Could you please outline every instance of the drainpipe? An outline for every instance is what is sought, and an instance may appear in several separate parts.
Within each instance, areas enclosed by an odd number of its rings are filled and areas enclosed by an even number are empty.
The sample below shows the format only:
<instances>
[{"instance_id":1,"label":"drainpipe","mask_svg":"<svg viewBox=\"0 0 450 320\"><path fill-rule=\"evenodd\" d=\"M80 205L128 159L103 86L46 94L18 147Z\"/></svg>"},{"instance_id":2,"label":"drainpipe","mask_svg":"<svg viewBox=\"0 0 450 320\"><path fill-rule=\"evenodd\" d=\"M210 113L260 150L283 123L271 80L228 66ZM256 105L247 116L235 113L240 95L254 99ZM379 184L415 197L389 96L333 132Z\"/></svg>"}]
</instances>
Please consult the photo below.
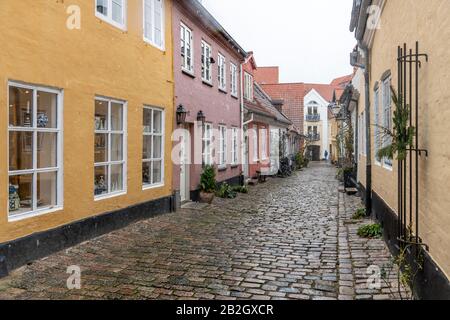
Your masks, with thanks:
<instances>
[{"instance_id":1,"label":"drainpipe","mask_svg":"<svg viewBox=\"0 0 450 320\"><path fill-rule=\"evenodd\" d=\"M241 159L242 171L242 175L244 175L245 171L244 166L246 165L246 161L244 160L245 154L245 147L244 126L244 97L243 93L244 89L244 79L243 66L247 59L245 59L245 62L240 64L240 113L241 135ZM244 179L245 181L245 176Z\"/></svg>"}]
</instances>

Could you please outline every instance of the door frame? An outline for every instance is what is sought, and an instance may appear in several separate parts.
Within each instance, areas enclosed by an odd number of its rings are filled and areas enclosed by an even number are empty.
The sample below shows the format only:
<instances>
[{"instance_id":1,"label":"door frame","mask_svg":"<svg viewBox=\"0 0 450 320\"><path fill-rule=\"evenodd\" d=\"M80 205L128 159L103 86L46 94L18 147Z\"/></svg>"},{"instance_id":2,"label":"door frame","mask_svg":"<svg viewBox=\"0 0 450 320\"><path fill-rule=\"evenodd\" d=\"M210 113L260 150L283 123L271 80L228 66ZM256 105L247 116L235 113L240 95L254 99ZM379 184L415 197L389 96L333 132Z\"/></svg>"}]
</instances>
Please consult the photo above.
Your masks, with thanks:
<instances>
[{"instance_id":1,"label":"door frame","mask_svg":"<svg viewBox=\"0 0 450 320\"><path fill-rule=\"evenodd\" d=\"M191 137L189 124L187 124L183 127L184 131L182 137L180 155L181 153L180 162L180 198L182 203L185 202L190 201L190 167L189 162L191 150L190 135Z\"/></svg>"}]
</instances>

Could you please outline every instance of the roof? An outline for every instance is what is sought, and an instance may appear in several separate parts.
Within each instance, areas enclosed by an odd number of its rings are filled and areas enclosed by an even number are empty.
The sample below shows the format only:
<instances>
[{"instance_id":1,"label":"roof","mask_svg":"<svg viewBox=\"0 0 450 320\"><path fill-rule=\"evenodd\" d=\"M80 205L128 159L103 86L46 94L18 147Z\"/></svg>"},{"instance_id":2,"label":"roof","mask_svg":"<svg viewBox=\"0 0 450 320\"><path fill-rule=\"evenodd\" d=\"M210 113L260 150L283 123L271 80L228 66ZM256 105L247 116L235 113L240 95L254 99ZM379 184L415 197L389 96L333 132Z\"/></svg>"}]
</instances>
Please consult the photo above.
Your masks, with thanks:
<instances>
[{"instance_id":1,"label":"roof","mask_svg":"<svg viewBox=\"0 0 450 320\"><path fill-rule=\"evenodd\" d=\"M226 44L239 55L243 58L247 58L247 53L237 42L221 25L209 11L197 0L176 0L181 6L196 18L208 29L219 38L223 39Z\"/></svg>"},{"instance_id":2,"label":"roof","mask_svg":"<svg viewBox=\"0 0 450 320\"><path fill-rule=\"evenodd\" d=\"M254 72L255 80L260 84L275 84L279 83L279 67L275 66L276 67L258 67L256 71Z\"/></svg>"},{"instance_id":3,"label":"roof","mask_svg":"<svg viewBox=\"0 0 450 320\"><path fill-rule=\"evenodd\" d=\"M345 89L345 87L348 83L352 81L354 74L350 74L352 75L349 75L341 77L334 79L331 83L331 85L335 87L339 87L343 89Z\"/></svg>"}]
</instances>

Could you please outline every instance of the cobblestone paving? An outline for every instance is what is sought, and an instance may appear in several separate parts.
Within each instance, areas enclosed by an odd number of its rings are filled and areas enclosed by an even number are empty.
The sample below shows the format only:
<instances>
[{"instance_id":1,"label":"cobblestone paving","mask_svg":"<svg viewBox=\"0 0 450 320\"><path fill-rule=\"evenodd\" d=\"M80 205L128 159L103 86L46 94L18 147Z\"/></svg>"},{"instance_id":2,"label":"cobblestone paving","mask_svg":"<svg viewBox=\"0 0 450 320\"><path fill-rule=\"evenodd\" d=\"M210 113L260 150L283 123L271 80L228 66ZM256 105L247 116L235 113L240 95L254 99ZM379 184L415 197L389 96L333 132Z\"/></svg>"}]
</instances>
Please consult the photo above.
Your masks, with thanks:
<instances>
[{"instance_id":1,"label":"cobblestone paving","mask_svg":"<svg viewBox=\"0 0 450 320\"><path fill-rule=\"evenodd\" d=\"M367 284L367 267L373 264L381 266L390 260L390 256L382 240L362 240L356 234L358 224L351 223L351 215L361 203L357 198L338 193L338 183L335 179L335 169L325 164L312 164L310 168L286 179L269 179L267 183L251 187L249 195L241 195L235 200L216 199L213 205L201 210L186 209L137 223L128 227L56 254L15 271L7 278L0 280L0 298L5 299L314 299L382 299L397 298L390 293L396 288L385 284L378 290L369 290ZM67 267L74 265L81 266L81 290L67 290L66 283L68 276Z\"/></svg>"}]
</instances>

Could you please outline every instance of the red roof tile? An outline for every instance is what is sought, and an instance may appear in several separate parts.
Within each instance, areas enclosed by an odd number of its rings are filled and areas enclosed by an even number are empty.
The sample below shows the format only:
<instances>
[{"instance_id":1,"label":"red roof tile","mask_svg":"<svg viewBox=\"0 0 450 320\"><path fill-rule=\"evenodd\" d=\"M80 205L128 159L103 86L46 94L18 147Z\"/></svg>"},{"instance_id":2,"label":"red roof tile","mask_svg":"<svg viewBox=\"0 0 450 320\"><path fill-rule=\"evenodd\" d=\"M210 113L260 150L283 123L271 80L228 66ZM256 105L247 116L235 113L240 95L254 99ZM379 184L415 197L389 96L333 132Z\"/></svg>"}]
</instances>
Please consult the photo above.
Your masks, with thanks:
<instances>
[{"instance_id":1,"label":"red roof tile","mask_svg":"<svg viewBox=\"0 0 450 320\"><path fill-rule=\"evenodd\" d=\"M255 79L259 84L278 84L279 82L279 67L258 67L255 71L254 73Z\"/></svg>"}]
</instances>

